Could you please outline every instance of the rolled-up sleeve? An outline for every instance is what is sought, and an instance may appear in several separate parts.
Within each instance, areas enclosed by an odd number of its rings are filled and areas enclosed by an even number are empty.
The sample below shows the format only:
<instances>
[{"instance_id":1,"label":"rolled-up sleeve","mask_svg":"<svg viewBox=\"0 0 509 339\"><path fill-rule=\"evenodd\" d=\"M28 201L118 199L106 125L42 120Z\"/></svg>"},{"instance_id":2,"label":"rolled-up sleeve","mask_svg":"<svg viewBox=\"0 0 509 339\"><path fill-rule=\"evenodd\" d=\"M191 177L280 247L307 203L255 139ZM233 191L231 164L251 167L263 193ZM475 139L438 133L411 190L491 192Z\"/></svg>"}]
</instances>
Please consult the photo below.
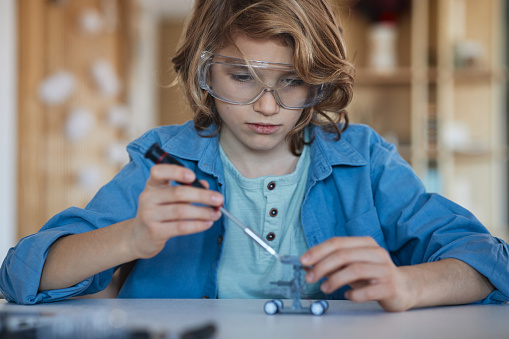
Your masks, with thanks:
<instances>
[{"instance_id":1,"label":"rolled-up sleeve","mask_svg":"<svg viewBox=\"0 0 509 339\"><path fill-rule=\"evenodd\" d=\"M438 194L431 194L426 192L422 183L412 169L398 154L393 145L381 141L374 149L371 166L373 196L386 242L392 257L397 265L410 265L441 260L447 258L454 258L465 262L490 280L497 290L481 302L490 303L509 302L509 248L507 243L491 235L487 229L469 211Z\"/></svg>"},{"instance_id":2,"label":"rolled-up sleeve","mask_svg":"<svg viewBox=\"0 0 509 339\"><path fill-rule=\"evenodd\" d=\"M38 291L42 271L50 246L58 239L67 235L86 232L95 229L81 222L75 222L66 227L50 227L59 219L64 219L68 215L75 215L80 213L80 209L70 208L51 219L45 226L51 228L42 230L35 234L26 237L20 240L17 245L9 250L0 270L0 289L6 300L20 304L32 304L50 301L56 301L78 295L98 292L106 287L112 276L113 270L108 270L68 288L48 291Z\"/></svg>"},{"instance_id":3,"label":"rolled-up sleeve","mask_svg":"<svg viewBox=\"0 0 509 339\"><path fill-rule=\"evenodd\" d=\"M68 288L48 291L39 291L39 286L41 275L48 252L51 246L57 239L74 234L87 232L132 218L136 215L139 194L143 190L149 171L139 147L135 143L128 146L130 161L109 183L102 187L85 208L71 207L56 215L43 226L39 232L21 239L16 246L10 249L0 269L0 291L8 301L20 304L32 304L60 300L78 295L95 293L104 289L110 283L115 267L88 278L75 285Z\"/></svg>"}]
</instances>

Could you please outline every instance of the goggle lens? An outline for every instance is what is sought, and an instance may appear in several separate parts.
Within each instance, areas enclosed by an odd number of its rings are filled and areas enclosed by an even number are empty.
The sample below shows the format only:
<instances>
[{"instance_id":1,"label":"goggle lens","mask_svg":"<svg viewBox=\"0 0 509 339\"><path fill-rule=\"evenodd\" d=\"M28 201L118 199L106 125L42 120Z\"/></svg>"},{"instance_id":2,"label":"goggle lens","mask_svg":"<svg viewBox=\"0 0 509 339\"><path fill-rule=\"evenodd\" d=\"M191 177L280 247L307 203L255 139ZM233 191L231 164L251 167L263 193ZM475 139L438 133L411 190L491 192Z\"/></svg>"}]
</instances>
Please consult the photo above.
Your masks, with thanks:
<instances>
[{"instance_id":1,"label":"goggle lens","mask_svg":"<svg viewBox=\"0 0 509 339\"><path fill-rule=\"evenodd\" d=\"M253 61L248 64L242 59L227 57L215 54L204 52L200 66L199 74L200 86L217 99L234 104L250 104L256 101L267 91L272 92L279 105L289 109L301 109L315 105L324 99L328 94L325 85L311 85L305 82L298 77L292 65Z\"/></svg>"}]
</instances>

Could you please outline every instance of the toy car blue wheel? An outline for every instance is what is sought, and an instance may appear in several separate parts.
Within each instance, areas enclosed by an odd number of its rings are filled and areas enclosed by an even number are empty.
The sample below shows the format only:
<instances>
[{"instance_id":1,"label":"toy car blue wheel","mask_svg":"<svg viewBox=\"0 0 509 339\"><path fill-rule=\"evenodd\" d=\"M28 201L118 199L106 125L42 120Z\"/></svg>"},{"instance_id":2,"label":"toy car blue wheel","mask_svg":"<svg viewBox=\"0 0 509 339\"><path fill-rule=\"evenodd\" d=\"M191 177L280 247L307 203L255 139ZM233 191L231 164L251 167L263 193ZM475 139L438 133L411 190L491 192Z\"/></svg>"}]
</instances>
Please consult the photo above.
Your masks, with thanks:
<instances>
[{"instance_id":1,"label":"toy car blue wheel","mask_svg":"<svg viewBox=\"0 0 509 339\"><path fill-rule=\"evenodd\" d=\"M310 306L310 312L314 315L318 316L323 314L326 310L326 308L324 304L320 301L314 301Z\"/></svg>"},{"instance_id":2,"label":"toy car blue wheel","mask_svg":"<svg viewBox=\"0 0 509 339\"><path fill-rule=\"evenodd\" d=\"M282 300L280 299L276 299L272 300L272 301L277 304L278 310L279 312L283 307L284 305Z\"/></svg>"},{"instance_id":3,"label":"toy car blue wheel","mask_svg":"<svg viewBox=\"0 0 509 339\"><path fill-rule=\"evenodd\" d=\"M318 302L320 302L324 305L325 309L325 311L328 310L329 306L328 302L325 300L321 300Z\"/></svg>"},{"instance_id":4,"label":"toy car blue wheel","mask_svg":"<svg viewBox=\"0 0 509 339\"><path fill-rule=\"evenodd\" d=\"M278 312L278 306L276 302L272 301L267 301L264 306L264 310L266 314L271 315L272 315Z\"/></svg>"}]
</instances>

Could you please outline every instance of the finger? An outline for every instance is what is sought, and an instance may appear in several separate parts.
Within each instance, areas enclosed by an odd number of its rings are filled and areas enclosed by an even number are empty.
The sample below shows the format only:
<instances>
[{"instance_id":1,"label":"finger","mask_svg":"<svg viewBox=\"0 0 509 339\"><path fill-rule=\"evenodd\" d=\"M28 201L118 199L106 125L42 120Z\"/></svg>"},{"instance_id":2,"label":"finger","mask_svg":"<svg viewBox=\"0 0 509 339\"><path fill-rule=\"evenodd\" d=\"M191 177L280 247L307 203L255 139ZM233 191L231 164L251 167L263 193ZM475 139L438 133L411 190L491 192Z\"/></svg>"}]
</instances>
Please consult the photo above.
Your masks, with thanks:
<instances>
[{"instance_id":1,"label":"finger","mask_svg":"<svg viewBox=\"0 0 509 339\"><path fill-rule=\"evenodd\" d=\"M152 222L149 227L150 231L147 235L149 239L149 243L163 244L169 239L173 237L201 232L206 230L213 225L213 221L193 220L177 220L179 221L159 222Z\"/></svg>"},{"instance_id":2,"label":"finger","mask_svg":"<svg viewBox=\"0 0 509 339\"><path fill-rule=\"evenodd\" d=\"M139 201L140 206L160 205L176 203L196 203L214 207L221 206L223 203L223 196L218 192L186 185L177 185L169 187L154 187L150 189L146 189L140 194Z\"/></svg>"},{"instance_id":3,"label":"finger","mask_svg":"<svg viewBox=\"0 0 509 339\"><path fill-rule=\"evenodd\" d=\"M349 286L353 289L359 289L369 285L373 283L373 284L376 283L377 280L373 279L374 280L368 281L366 280L353 282L349 283Z\"/></svg>"},{"instance_id":4,"label":"finger","mask_svg":"<svg viewBox=\"0 0 509 339\"><path fill-rule=\"evenodd\" d=\"M383 280L383 277L389 274L388 268L384 265L365 263L356 263L345 267L345 268L330 275L326 281L321 286L322 292L329 294L342 287L348 285L372 283Z\"/></svg>"},{"instance_id":5,"label":"finger","mask_svg":"<svg viewBox=\"0 0 509 339\"><path fill-rule=\"evenodd\" d=\"M364 247L346 248L339 249L331 253L313 266L306 275L306 282L313 283L320 279L329 275L336 271L340 270L349 265L359 262L382 264L390 261L387 251L377 245L377 246Z\"/></svg>"},{"instance_id":6,"label":"finger","mask_svg":"<svg viewBox=\"0 0 509 339\"><path fill-rule=\"evenodd\" d=\"M208 229L213 225L213 221L189 220L180 220L180 221L165 223L166 228L171 231L168 238L183 235L187 235L202 232Z\"/></svg>"},{"instance_id":7,"label":"finger","mask_svg":"<svg viewBox=\"0 0 509 339\"><path fill-rule=\"evenodd\" d=\"M191 220L214 221L218 220L221 216L221 212L215 209L199 206L187 204L169 204L167 205L161 205L149 210L148 217L155 222L168 222L182 220Z\"/></svg>"},{"instance_id":8,"label":"finger","mask_svg":"<svg viewBox=\"0 0 509 339\"><path fill-rule=\"evenodd\" d=\"M182 166L166 164L157 164L152 167L150 171L150 175L145 186L150 187L155 187L169 184L170 181L174 181L187 184L191 184L195 180L195 176L194 172L187 168Z\"/></svg>"},{"instance_id":9,"label":"finger","mask_svg":"<svg viewBox=\"0 0 509 339\"><path fill-rule=\"evenodd\" d=\"M346 248L360 247L373 246L378 246L374 239L370 237L334 237L318 245L313 247L303 254L301 258L301 264L308 266L313 265L327 256L331 253L339 249Z\"/></svg>"},{"instance_id":10,"label":"finger","mask_svg":"<svg viewBox=\"0 0 509 339\"><path fill-rule=\"evenodd\" d=\"M209 183L205 180L199 180L202 185L203 185L205 189L209 189Z\"/></svg>"},{"instance_id":11,"label":"finger","mask_svg":"<svg viewBox=\"0 0 509 339\"><path fill-rule=\"evenodd\" d=\"M355 302L376 301L381 301L396 298L397 292L394 286L389 284L376 283L378 284L366 284L362 287L349 290L345 293L345 297L350 300Z\"/></svg>"}]
</instances>

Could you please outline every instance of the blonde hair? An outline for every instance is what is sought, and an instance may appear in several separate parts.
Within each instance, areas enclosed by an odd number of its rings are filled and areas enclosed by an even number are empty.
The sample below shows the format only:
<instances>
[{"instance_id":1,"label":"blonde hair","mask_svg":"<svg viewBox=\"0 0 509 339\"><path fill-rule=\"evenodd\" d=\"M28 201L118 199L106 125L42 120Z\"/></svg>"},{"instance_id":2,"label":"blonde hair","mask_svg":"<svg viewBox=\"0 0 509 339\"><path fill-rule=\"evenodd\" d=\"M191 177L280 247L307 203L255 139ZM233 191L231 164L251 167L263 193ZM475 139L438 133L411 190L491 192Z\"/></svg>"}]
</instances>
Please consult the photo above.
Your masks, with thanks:
<instances>
[{"instance_id":1,"label":"blonde hair","mask_svg":"<svg viewBox=\"0 0 509 339\"><path fill-rule=\"evenodd\" d=\"M325 0L196 0L193 12L187 22L175 56L172 60L180 84L191 106L194 116L194 124L198 131L203 131L214 123L218 127L214 135L220 131L222 123L216 111L213 98L199 86L197 74L201 51L213 52L225 46L235 46L234 41L238 33L254 39L277 39L292 49L295 70L304 81L311 84L329 83L332 89L330 95L316 106L304 109L297 123L287 136L292 153L298 155L304 144L304 128L310 124L321 125L326 131L336 133L338 140L348 125L348 117L346 107L352 100L354 68L347 60L346 48L341 29L331 5Z\"/></svg>"}]
</instances>

